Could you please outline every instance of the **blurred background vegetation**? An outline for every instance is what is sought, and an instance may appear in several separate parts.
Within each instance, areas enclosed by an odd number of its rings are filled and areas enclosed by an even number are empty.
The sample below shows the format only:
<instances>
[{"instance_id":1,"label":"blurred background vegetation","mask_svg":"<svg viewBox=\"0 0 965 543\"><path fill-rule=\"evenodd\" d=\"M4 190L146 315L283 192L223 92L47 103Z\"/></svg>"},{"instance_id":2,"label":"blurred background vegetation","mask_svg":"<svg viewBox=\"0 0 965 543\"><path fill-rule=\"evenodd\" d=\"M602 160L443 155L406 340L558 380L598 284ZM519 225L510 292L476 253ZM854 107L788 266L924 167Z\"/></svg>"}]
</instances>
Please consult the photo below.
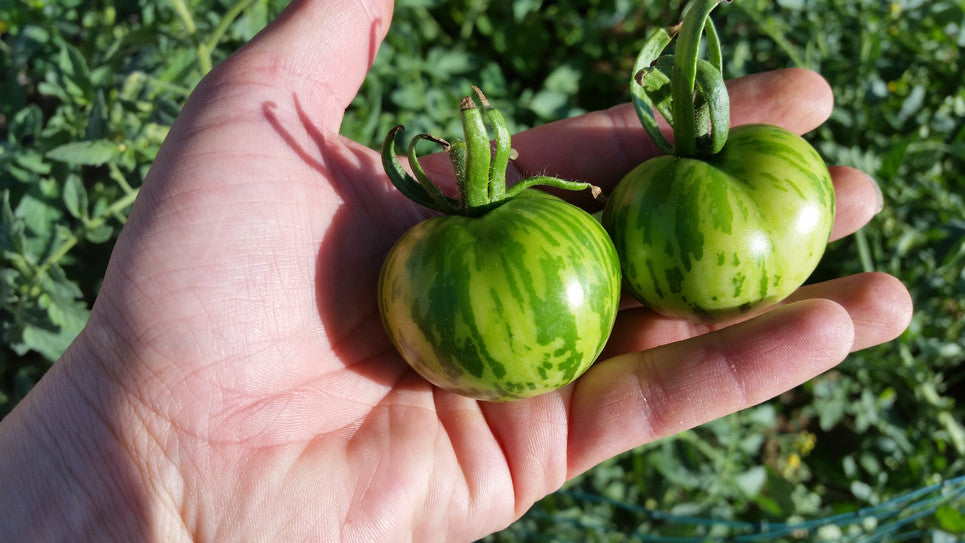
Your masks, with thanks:
<instances>
[{"instance_id":1,"label":"blurred background vegetation","mask_svg":"<svg viewBox=\"0 0 965 543\"><path fill-rule=\"evenodd\" d=\"M857 235L831 244L815 279L877 269L898 276L910 287L917 308L910 328L895 342L851 355L840 367L770 402L627 453L588 472L537 504L524 518L488 540L607 541L799 540L956 541L965 536L965 406L963 322L965 315L965 85L962 52L965 42L965 3L960 0L738 0L714 12L725 46L725 74L731 77L786 66L802 66L821 72L833 86L837 103L830 121L808 136L830 163L860 167L881 182L886 209ZM8 412L45 372L84 324L112 247L146 171L183 101L206 71L258 32L287 2L277 0L0 0L0 335L0 416ZM481 85L517 130L626 101L629 69L648 28L677 21L684 1L399 0L391 32L346 119L342 133L375 147L393 124L404 122L412 133L460 134L453 108L472 83Z\"/></svg>"}]
</instances>

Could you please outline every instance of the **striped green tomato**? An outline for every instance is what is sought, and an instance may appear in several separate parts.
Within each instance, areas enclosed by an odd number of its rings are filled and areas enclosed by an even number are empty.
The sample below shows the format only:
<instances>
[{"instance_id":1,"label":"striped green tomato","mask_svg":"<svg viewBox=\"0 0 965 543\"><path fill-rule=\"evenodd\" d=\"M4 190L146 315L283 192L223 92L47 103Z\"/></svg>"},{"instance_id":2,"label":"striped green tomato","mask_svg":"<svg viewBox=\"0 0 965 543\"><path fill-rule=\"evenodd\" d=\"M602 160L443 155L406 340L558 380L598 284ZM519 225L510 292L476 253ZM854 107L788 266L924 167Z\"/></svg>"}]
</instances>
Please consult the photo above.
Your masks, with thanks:
<instances>
[{"instance_id":1,"label":"striped green tomato","mask_svg":"<svg viewBox=\"0 0 965 543\"><path fill-rule=\"evenodd\" d=\"M784 129L768 125L748 125L732 128L722 151L708 158L687 158L668 155L649 160L631 171L610 195L602 220L619 253L626 286L642 303L667 316L705 321L725 319L781 300L798 288L814 270L828 242L834 214L834 193L829 171L819 154L802 138Z\"/></svg>"},{"instance_id":2,"label":"striped green tomato","mask_svg":"<svg viewBox=\"0 0 965 543\"><path fill-rule=\"evenodd\" d=\"M498 401L529 397L564 386L582 374L599 355L612 330L619 301L621 279L617 254L605 230L590 214L551 195L530 188L479 216L448 215L432 218L414 226L397 241L384 262L379 283L379 301L383 323L394 345L411 367L435 385L473 398Z\"/></svg>"},{"instance_id":3,"label":"striped green tomato","mask_svg":"<svg viewBox=\"0 0 965 543\"><path fill-rule=\"evenodd\" d=\"M459 103L465 140L452 143L428 134L419 134L408 143L409 174L397 159L394 140L403 127L392 128L382 144L382 163L391 182L412 201L445 214L419 223L404 234L390 250L382 266L378 289L380 312L387 335L408 364L430 382L442 388L479 399L497 401L526 398L564 386L582 374L599 355L612 330L618 308L621 276L615 248L601 225L585 211L532 187L547 186L559 189L600 191L591 185L547 176L528 177L507 188L506 173L512 153L508 123L477 87L473 88L481 106L469 95ZM425 139L440 144L450 157L460 198L447 197L422 169L414 146ZM487 122L496 132L492 144L488 135Z\"/></svg>"}]
</instances>

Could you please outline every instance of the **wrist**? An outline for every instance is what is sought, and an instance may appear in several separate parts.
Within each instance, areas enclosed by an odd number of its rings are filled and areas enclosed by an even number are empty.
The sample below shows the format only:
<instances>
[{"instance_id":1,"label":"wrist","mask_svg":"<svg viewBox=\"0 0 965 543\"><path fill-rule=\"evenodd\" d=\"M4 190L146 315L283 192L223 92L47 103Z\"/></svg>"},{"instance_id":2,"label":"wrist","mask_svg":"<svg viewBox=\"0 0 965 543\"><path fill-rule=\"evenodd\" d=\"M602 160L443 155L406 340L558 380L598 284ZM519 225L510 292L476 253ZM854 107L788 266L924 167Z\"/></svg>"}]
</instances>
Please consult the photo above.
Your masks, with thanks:
<instances>
[{"instance_id":1,"label":"wrist","mask_svg":"<svg viewBox=\"0 0 965 543\"><path fill-rule=\"evenodd\" d=\"M83 334L0 426L0 530L5 536L18 541L96 540L101 541L126 541L177 540L177 535L185 535L172 489L177 487L176 469L166 461L156 439L160 437L156 428L149 428L129 397L99 369L103 366L89 340Z\"/></svg>"}]
</instances>

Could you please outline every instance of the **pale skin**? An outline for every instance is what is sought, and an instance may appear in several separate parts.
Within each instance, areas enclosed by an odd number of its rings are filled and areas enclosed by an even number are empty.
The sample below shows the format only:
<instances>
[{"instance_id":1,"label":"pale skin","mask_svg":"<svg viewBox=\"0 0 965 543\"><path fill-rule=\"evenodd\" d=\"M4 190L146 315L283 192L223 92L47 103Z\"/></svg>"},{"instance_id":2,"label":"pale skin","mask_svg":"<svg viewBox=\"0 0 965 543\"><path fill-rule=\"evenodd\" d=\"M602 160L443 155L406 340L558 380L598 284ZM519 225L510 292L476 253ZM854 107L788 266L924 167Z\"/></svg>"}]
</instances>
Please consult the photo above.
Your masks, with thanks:
<instances>
[{"instance_id":1,"label":"pale skin","mask_svg":"<svg viewBox=\"0 0 965 543\"><path fill-rule=\"evenodd\" d=\"M375 151L337 135L341 118L364 77L391 20L392 2L296 1L269 28L207 77L188 101L151 169L115 249L89 323L64 356L0 426L0 532L13 540L316 541L469 541L505 527L559 485L613 455L772 398L839 364L850 352L894 339L908 324L913 307L899 280L881 273L860 274L802 288L782 305L744 322L711 327L660 318L635 304L625 303L602 359L570 387L511 404L479 402L431 387L397 357L381 328L374 297L378 269L389 246L407 228L430 215L391 188ZM624 172L654 153L629 106L621 106L520 133L514 139L517 175L540 172L593 182L608 191ZM803 134L825 121L832 107L831 90L820 76L804 70L783 70L731 81L733 123L769 122ZM834 167L838 207L832 239L844 237L867 223L881 206L873 182L852 168Z\"/></svg>"}]
</instances>

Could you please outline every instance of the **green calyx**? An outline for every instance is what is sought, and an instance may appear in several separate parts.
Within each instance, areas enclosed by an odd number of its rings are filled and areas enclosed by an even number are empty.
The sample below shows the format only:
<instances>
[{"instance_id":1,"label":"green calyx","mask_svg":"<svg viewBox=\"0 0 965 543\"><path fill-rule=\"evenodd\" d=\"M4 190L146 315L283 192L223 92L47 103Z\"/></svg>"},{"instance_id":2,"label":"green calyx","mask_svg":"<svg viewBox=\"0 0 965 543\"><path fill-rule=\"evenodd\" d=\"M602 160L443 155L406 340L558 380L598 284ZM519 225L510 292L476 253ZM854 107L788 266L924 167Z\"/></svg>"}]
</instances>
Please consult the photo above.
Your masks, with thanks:
<instances>
[{"instance_id":1,"label":"green calyx","mask_svg":"<svg viewBox=\"0 0 965 543\"><path fill-rule=\"evenodd\" d=\"M480 105L470 96L464 97L459 105L465 140L452 143L428 134L419 134L410 140L407 156L412 175L403 168L396 155L395 144L398 134L404 129L400 124L389 131L382 145L381 156L384 169L397 189L413 201L430 209L453 215L479 216L530 188L544 186L570 190L591 190L595 198L599 196L600 189L588 183L570 181L548 176L536 176L525 179L507 188L506 175L509 161L515 157L508 126L503 116L488 100L478 87L473 88ZM415 148L422 139L439 144L448 155L454 171L459 198L448 197L427 176L419 163ZM494 133L494 142L490 141L487 120Z\"/></svg>"},{"instance_id":2,"label":"green calyx","mask_svg":"<svg viewBox=\"0 0 965 543\"><path fill-rule=\"evenodd\" d=\"M674 27L657 29L649 36L637 57L631 82L632 101L643 126L652 140L662 152L683 157L709 157L720 151L726 142L729 126L729 100L722 72L722 56L719 38L709 15L718 4L729 0L692 0L685 9L682 23ZM656 111L660 113L671 127L674 134L674 144L670 143L661 132L655 116ZM699 57L701 39L705 33L707 37L708 59ZM662 54L675 37L678 41L673 55Z\"/></svg>"}]
</instances>

